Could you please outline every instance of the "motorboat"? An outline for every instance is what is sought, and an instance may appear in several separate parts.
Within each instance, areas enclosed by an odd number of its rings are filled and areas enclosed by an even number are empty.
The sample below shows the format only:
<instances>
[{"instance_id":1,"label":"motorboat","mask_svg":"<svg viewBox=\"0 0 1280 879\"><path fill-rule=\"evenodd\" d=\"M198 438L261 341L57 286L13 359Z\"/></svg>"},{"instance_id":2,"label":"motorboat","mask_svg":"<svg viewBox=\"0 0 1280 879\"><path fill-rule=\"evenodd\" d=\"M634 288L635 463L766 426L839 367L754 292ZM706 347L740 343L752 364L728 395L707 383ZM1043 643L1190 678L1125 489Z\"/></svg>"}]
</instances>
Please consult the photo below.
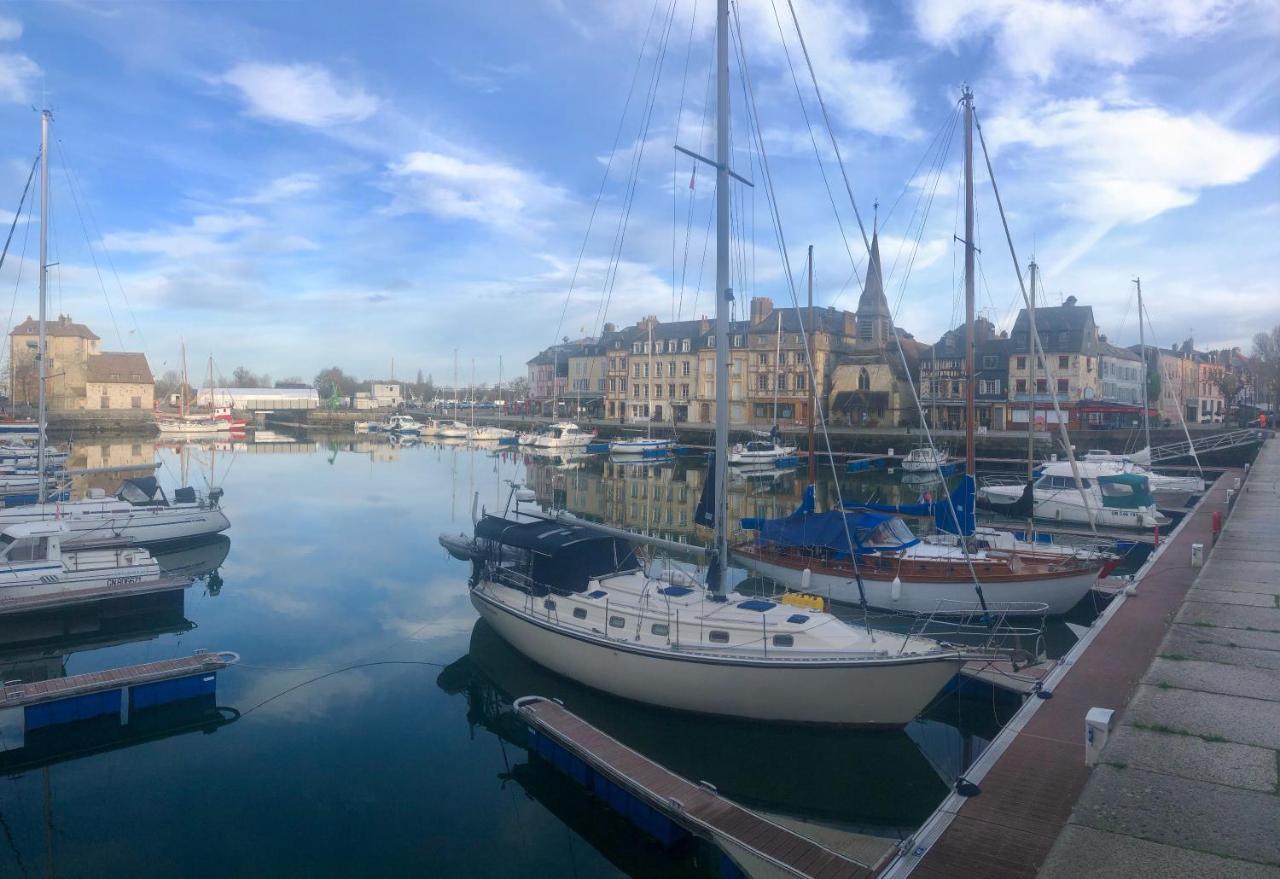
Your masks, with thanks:
<instances>
[{"instance_id":1,"label":"motorboat","mask_svg":"<svg viewBox=\"0 0 1280 879\"><path fill-rule=\"evenodd\" d=\"M435 433L435 436L446 438L463 439L467 437L470 432L470 427L461 421L453 420L437 421Z\"/></svg>"},{"instance_id":2,"label":"motorboat","mask_svg":"<svg viewBox=\"0 0 1280 879\"><path fill-rule=\"evenodd\" d=\"M6 599L57 594L69 594L118 584L161 579L158 563L146 549L127 545L124 541L111 548L71 549L64 547L63 542L70 533L69 525L63 521L46 520L9 525L0 530L0 605Z\"/></svg>"},{"instance_id":3,"label":"motorboat","mask_svg":"<svg viewBox=\"0 0 1280 879\"><path fill-rule=\"evenodd\" d=\"M0 528L21 524L59 521L68 526L63 545L80 547L110 544L121 540L144 545L204 538L227 530L231 525L220 505L222 490L216 489L203 496L190 487L177 488L171 502L154 476L127 479L114 497L107 497L99 490L91 490L89 495L81 500L39 503L0 509Z\"/></svg>"},{"instance_id":4,"label":"motorboat","mask_svg":"<svg viewBox=\"0 0 1280 879\"><path fill-rule=\"evenodd\" d=\"M568 422L556 422L537 434L532 445L538 448L549 449L574 448L588 445L594 440L595 433L584 430L574 423Z\"/></svg>"},{"instance_id":5,"label":"motorboat","mask_svg":"<svg viewBox=\"0 0 1280 879\"><path fill-rule=\"evenodd\" d=\"M34 438L41 432L36 421L28 419L2 419L0 423L0 438L7 440L22 438Z\"/></svg>"},{"instance_id":6,"label":"motorboat","mask_svg":"<svg viewBox=\"0 0 1280 879\"><path fill-rule=\"evenodd\" d=\"M775 463L780 460L797 456L797 447L784 445L772 440L759 439L733 445L728 451L728 462L732 465L745 465Z\"/></svg>"},{"instance_id":7,"label":"motorboat","mask_svg":"<svg viewBox=\"0 0 1280 879\"><path fill-rule=\"evenodd\" d=\"M901 462L902 469L909 472L921 472L936 471L949 462L950 458L946 449L939 449L927 444L912 448Z\"/></svg>"},{"instance_id":8,"label":"motorboat","mask_svg":"<svg viewBox=\"0 0 1280 879\"><path fill-rule=\"evenodd\" d=\"M679 710L768 721L899 727L913 719L958 671L964 655L931 639L853 626L826 612L735 592L719 593L678 568L645 569L628 540L602 534L583 525L545 519L517 520L487 514L475 524L474 536L444 535L440 542L455 557L463 555L472 562L471 601L481 615L512 646L541 665L594 688L627 699Z\"/></svg>"},{"instance_id":9,"label":"motorboat","mask_svg":"<svg viewBox=\"0 0 1280 879\"><path fill-rule=\"evenodd\" d=\"M507 440L516 436L515 432L510 430L493 426L479 426L470 429L467 435L468 439L473 442L500 442Z\"/></svg>"},{"instance_id":10,"label":"motorboat","mask_svg":"<svg viewBox=\"0 0 1280 879\"><path fill-rule=\"evenodd\" d=\"M1043 466L1039 476L1032 485L1032 516L1043 520L1139 529L1167 526L1172 521L1157 509L1149 477L1140 473L1112 472L1106 469L1109 465L1079 461L1074 463L1079 475L1073 474L1071 462L1051 462ZM979 490L979 499L998 512L1019 516L1026 515L1024 495L1027 489L1023 481L989 476Z\"/></svg>"},{"instance_id":11,"label":"motorboat","mask_svg":"<svg viewBox=\"0 0 1280 879\"><path fill-rule=\"evenodd\" d=\"M402 414L394 414L384 420L382 424L382 430L391 434L416 436L421 434L423 428L416 419L411 416Z\"/></svg>"},{"instance_id":12,"label":"motorboat","mask_svg":"<svg viewBox=\"0 0 1280 879\"><path fill-rule=\"evenodd\" d=\"M1105 458L1093 451L1089 451L1079 463L1084 475L1096 476L1104 474L1128 473L1141 475L1148 478L1153 493L1181 492L1198 494L1205 492L1204 478L1198 475L1176 476L1154 472L1148 467L1128 458L1105 453Z\"/></svg>"}]
</instances>

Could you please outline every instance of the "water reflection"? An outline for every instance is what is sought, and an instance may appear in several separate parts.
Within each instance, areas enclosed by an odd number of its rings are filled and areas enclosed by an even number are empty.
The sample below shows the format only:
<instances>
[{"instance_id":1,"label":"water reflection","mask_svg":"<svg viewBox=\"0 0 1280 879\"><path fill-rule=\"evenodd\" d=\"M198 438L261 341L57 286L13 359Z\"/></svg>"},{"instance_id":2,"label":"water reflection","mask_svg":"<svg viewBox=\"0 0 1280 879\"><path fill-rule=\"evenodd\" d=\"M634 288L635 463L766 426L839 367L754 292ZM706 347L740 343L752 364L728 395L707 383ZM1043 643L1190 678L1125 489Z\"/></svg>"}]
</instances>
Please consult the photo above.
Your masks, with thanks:
<instances>
[{"instance_id":1,"label":"water reflection","mask_svg":"<svg viewBox=\"0 0 1280 879\"><path fill-rule=\"evenodd\" d=\"M980 753L1003 719L966 702L970 722L961 730L956 721L961 706L955 697L943 697L926 716L903 731L855 731L740 722L656 709L597 693L535 665L507 645L487 624L479 620L473 628L468 653L440 673L437 683L445 692L466 694L469 724L487 729L510 743L524 747L524 728L508 710L512 699L531 694L557 698L582 718L686 778L711 781L721 793L743 804L771 813L894 838L910 833L932 812L958 774L958 766Z\"/></svg>"}]
</instances>

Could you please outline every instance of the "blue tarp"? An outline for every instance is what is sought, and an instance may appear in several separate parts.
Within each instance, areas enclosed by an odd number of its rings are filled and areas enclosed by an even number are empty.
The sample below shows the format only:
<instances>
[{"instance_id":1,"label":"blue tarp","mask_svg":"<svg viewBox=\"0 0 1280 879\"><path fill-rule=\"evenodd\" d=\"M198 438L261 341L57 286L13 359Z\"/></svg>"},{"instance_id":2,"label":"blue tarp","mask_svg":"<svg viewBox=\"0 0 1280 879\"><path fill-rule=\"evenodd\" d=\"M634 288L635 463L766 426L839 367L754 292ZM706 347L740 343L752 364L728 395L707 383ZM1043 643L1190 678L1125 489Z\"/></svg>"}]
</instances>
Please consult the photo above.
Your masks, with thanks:
<instances>
[{"instance_id":1,"label":"blue tarp","mask_svg":"<svg viewBox=\"0 0 1280 879\"><path fill-rule=\"evenodd\" d=\"M847 556L850 552L849 540L851 536L858 552L867 547L868 536L879 526L895 517L888 515L860 510L852 511L832 511L821 513L814 513L814 489L811 485L806 490L800 506L791 515L780 519L745 518L740 521L743 528L758 531L758 542L807 549L823 548ZM909 545L913 540L896 544L893 548Z\"/></svg>"},{"instance_id":2,"label":"blue tarp","mask_svg":"<svg viewBox=\"0 0 1280 879\"><path fill-rule=\"evenodd\" d=\"M972 476L965 476L950 496L950 504L946 497L924 503L892 505L850 501L844 503L846 509L915 516L933 516L938 530L948 533L971 535L975 529L974 506L974 482ZM960 518L962 527L957 527L956 516ZM956 517L951 513L954 507Z\"/></svg>"}]
</instances>

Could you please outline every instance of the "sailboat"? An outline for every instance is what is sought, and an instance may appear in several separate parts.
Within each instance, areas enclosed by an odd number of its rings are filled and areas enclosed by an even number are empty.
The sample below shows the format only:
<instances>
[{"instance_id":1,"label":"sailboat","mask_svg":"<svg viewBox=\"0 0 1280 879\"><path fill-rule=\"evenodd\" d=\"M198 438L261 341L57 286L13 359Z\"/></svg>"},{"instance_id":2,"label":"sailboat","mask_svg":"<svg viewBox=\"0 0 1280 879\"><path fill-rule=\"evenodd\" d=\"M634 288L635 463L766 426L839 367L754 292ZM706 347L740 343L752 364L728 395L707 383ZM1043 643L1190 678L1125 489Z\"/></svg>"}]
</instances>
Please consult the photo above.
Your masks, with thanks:
<instances>
[{"instance_id":1,"label":"sailboat","mask_svg":"<svg viewBox=\"0 0 1280 879\"><path fill-rule=\"evenodd\" d=\"M171 503L153 477L127 480L115 497L109 498L94 489L86 499L68 500L56 494L51 497L46 485L48 456L43 433L39 433L37 450L38 469L33 479L36 502L23 506L7 506L0 510L0 528L9 533L11 528L46 529L55 526L59 545L65 547L119 546L130 543L144 544L192 539L216 534L229 528L229 522L220 507L221 489L214 489L202 498L190 487L178 488ZM42 205L41 235L40 318L39 353L46 349L44 320L46 285L46 207ZM42 123L42 186L47 193L47 149L50 114L45 110ZM46 403L44 392L46 361L40 357L39 423L45 423Z\"/></svg>"},{"instance_id":2,"label":"sailboat","mask_svg":"<svg viewBox=\"0 0 1280 879\"><path fill-rule=\"evenodd\" d=\"M651 457L667 453L675 443L671 438L653 438L652 433L652 418L646 418L645 437L635 437L612 440L608 446L609 454L617 456L647 456ZM654 340L653 335L654 323L651 319L648 323L648 341L647 345L648 361L646 376L654 374L653 361Z\"/></svg>"},{"instance_id":3,"label":"sailboat","mask_svg":"<svg viewBox=\"0 0 1280 879\"><path fill-rule=\"evenodd\" d=\"M846 509L815 512L812 485L799 509L783 519L744 519L741 526L757 533L755 539L735 547L735 556L749 568L794 589L802 584L834 600L917 614L967 614L994 603L1008 609L1045 607L1050 614L1065 614L1084 597L1112 560L1097 551L1022 542L1009 532L977 527L974 519L975 429L973 188L972 169L972 93L966 90L963 95L965 128L966 281L966 472L959 490L934 502L900 507L871 504L846 504ZM932 514L940 533L918 538L897 513ZM873 237L869 271L879 271L878 244ZM941 459L934 457L935 470L940 471Z\"/></svg>"},{"instance_id":4,"label":"sailboat","mask_svg":"<svg viewBox=\"0 0 1280 879\"><path fill-rule=\"evenodd\" d=\"M231 431L231 421L191 415L186 398L188 385L186 347L184 339L181 343L182 371L182 382L179 392L179 414L177 418L169 417L158 419L157 424L162 434L190 435L209 435Z\"/></svg>"},{"instance_id":5,"label":"sailboat","mask_svg":"<svg viewBox=\"0 0 1280 879\"><path fill-rule=\"evenodd\" d=\"M900 727L915 718L959 670L966 654L931 639L851 625L830 614L725 589L729 562L728 482L730 277L729 0L716 0L716 160L709 163L716 169L716 449L699 507L698 521L715 532L705 581L677 568L643 564L635 548L639 542L669 552L688 552L688 546L568 519L486 514L476 520L472 537L463 539L472 568L469 587L472 604L501 637L530 659L571 679L623 698L678 710L766 721ZM458 537L445 538L457 549Z\"/></svg>"}]
</instances>

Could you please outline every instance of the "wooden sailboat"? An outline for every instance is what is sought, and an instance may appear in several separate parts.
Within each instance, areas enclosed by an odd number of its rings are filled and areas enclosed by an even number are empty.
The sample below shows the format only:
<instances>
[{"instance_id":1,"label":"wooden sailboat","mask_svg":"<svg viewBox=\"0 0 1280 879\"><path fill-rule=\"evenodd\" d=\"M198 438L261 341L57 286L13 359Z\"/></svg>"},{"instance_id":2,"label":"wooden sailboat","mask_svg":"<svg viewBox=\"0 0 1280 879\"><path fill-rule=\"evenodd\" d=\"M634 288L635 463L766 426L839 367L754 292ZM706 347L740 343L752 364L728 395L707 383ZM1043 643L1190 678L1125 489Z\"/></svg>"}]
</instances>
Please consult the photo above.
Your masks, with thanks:
<instances>
[{"instance_id":1,"label":"wooden sailboat","mask_svg":"<svg viewBox=\"0 0 1280 879\"><path fill-rule=\"evenodd\" d=\"M218 421L211 417L192 415L187 400L188 379L185 340L181 340L182 380L179 392L179 414L176 418L170 417L158 419L157 424L162 434L181 435L212 435L231 431L230 421Z\"/></svg>"}]
</instances>

